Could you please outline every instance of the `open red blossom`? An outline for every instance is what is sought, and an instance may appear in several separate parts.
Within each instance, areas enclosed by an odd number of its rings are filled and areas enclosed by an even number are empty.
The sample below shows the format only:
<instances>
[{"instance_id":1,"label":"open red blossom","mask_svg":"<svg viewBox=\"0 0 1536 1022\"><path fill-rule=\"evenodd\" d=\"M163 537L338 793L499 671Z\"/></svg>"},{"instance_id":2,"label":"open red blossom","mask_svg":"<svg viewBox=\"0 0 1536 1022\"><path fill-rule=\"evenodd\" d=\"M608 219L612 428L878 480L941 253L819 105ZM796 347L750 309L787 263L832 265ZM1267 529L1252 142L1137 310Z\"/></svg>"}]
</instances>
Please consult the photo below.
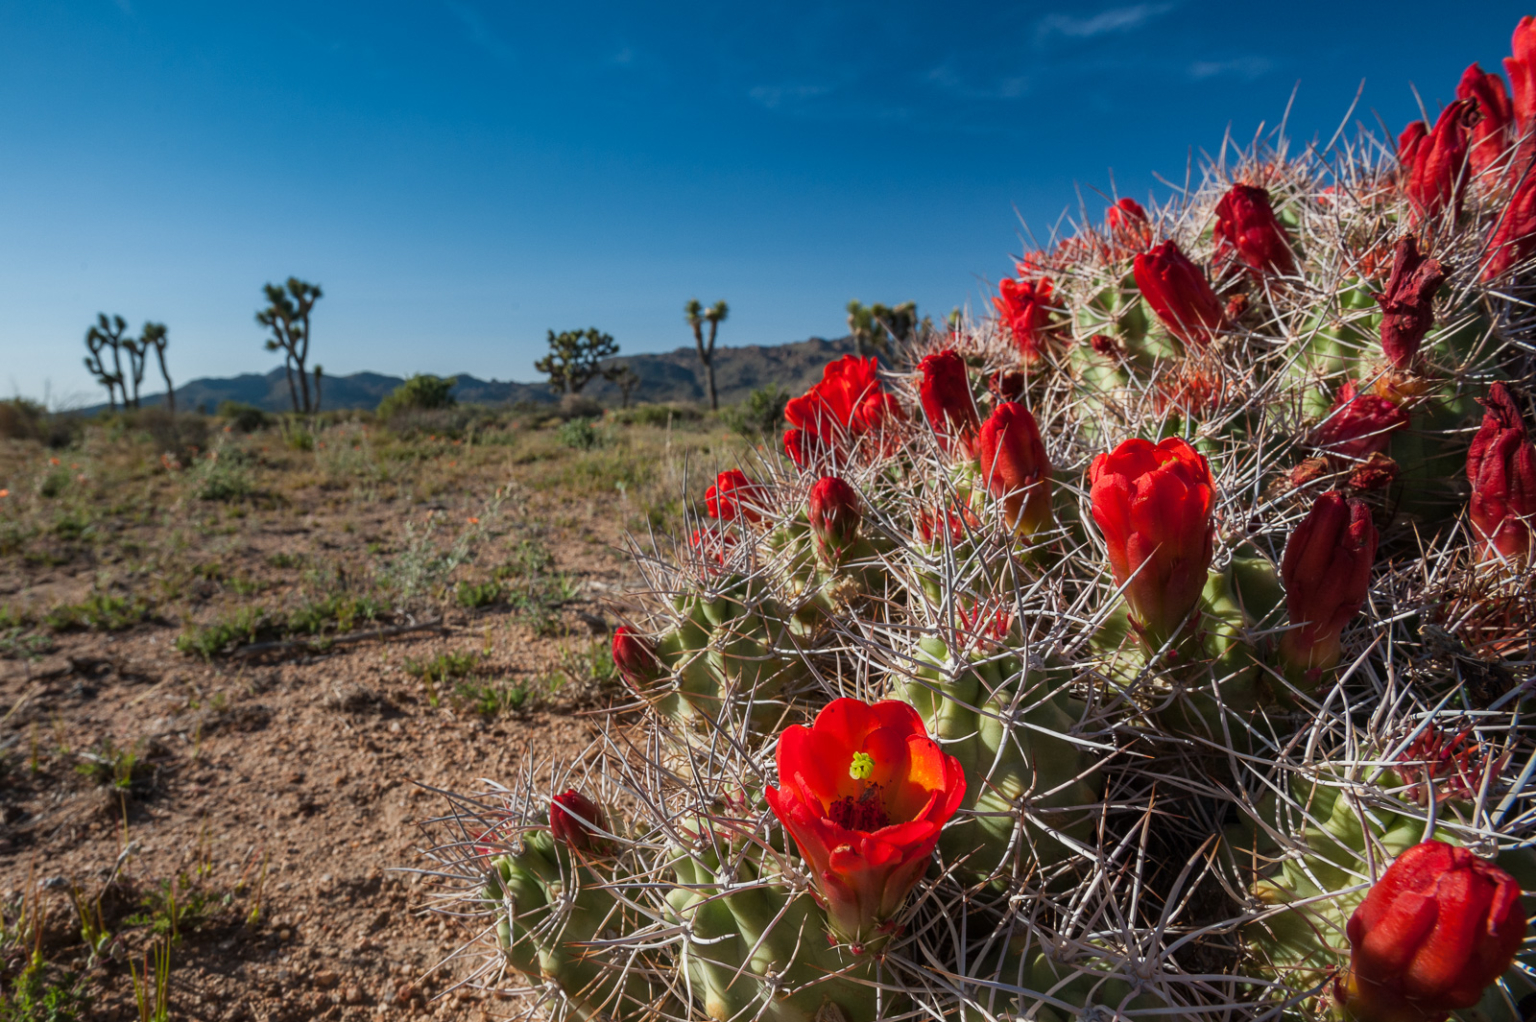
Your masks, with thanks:
<instances>
[{"instance_id":1,"label":"open red blossom","mask_svg":"<svg viewBox=\"0 0 1536 1022\"><path fill-rule=\"evenodd\" d=\"M1049 277L1036 279L1004 279L999 284L999 295L993 298L993 303L1001 321L1012 339L1015 346L1028 364L1039 360L1052 338L1051 305L1054 297L1053 284Z\"/></svg>"},{"instance_id":2,"label":"open red blossom","mask_svg":"<svg viewBox=\"0 0 1536 1022\"><path fill-rule=\"evenodd\" d=\"M1214 545L1214 481L1207 460L1185 440L1173 436L1155 444L1141 438L1128 439L1111 452L1096 457L1089 472L1092 515L1105 540L1114 580L1123 590L1135 624L1156 648L1168 640L1197 604L1206 582Z\"/></svg>"},{"instance_id":3,"label":"open red blossom","mask_svg":"<svg viewBox=\"0 0 1536 1022\"><path fill-rule=\"evenodd\" d=\"M951 348L924 356L917 366L922 378L919 384L920 401L926 417L937 435L950 448L956 440L968 456L972 450L980 423L970 386L969 374L964 359Z\"/></svg>"},{"instance_id":4,"label":"open red blossom","mask_svg":"<svg viewBox=\"0 0 1536 1022\"><path fill-rule=\"evenodd\" d=\"M1240 259L1254 275L1265 273L1291 275L1296 273L1296 264L1287 233L1273 211L1268 191L1255 185L1235 184L1216 205L1217 220L1214 228L1218 257Z\"/></svg>"},{"instance_id":5,"label":"open red blossom","mask_svg":"<svg viewBox=\"0 0 1536 1022\"><path fill-rule=\"evenodd\" d=\"M822 452L839 458L859 437L869 434L881 435L889 425L902 421L906 417L893 397L885 393L878 376L878 363L874 357L861 358L849 355L826 365L822 379L806 393L790 400L785 411L786 420L798 431L793 449L786 434L786 449L799 467Z\"/></svg>"},{"instance_id":6,"label":"open red blossom","mask_svg":"<svg viewBox=\"0 0 1536 1022\"><path fill-rule=\"evenodd\" d=\"M983 481L992 497L1002 502L1005 520L1016 536L1030 536L1052 525L1053 519L1051 504L1051 467L1034 417L1023 405L1004 401L998 405L980 429L977 452Z\"/></svg>"},{"instance_id":7,"label":"open red blossom","mask_svg":"<svg viewBox=\"0 0 1536 1022\"><path fill-rule=\"evenodd\" d=\"M1329 413L1313 432L1312 444L1338 461L1347 463L1364 462L1372 453L1385 452L1390 443L1392 433L1409 425L1408 413L1391 401L1372 394L1361 394L1351 379L1342 386Z\"/></svg>"},{"instance_id":8,"label":"open red blossom","mask_svg":"<svg viewBox=\"0 0 1536 1022\"><path fill-rule=\"evenodd\" d=\"M1493 280L1536 254L1536 172L1525 176L1511 197L1507 206L1500 214L1488 243L1488 255L1483 266L1483 280Z\"/></svg>"},{"instance_id":9,"label":"open red blossom","mask_svg":"<svg viewBox=\"0 0 1536 1022\"><path fill-rule=\"evenodd\" d=\"M1480 560L1508 560L1519 566L1531 561L1533 552L1532 534L1536 526L1536 448L1530 440L1520 410L1508 388L1502 382L1494 382L1484 403L1485 413L1480 429L1471 442L1467 462L1467 474L1472 487L1470 515L1478 543Z\"/></svg>"},{"instance_id":10,"label":"open red blossom","mask_svg":"<svg viewBox=\"0 0 1536 1022\"><path fill-rule=\"evenodd\" d=\"M1508 969L1528 930L1518 882L1501 868L1460 847L1431 839L1407 850L1379 878L1348 921L1346 931L1351 947L1350 969L1336 980L1336 996L1349 1017L1362 1022L1443 1022L1452 1011L1475 1006L1486 988Z\"/></svg>"},{"instance_id":11,"label":"open red blossom","mask_svg":"<svg viewBox=\"0 0 1536 1022\"><path fill-rule=\"evenodd\" d=\"M652 643L644 636L626 626L622 625L615 629L612 644L612 653L615 664L625 681L633 688L640 692L656 681L663 675L663 668Z\"/></svg>"},{"instance_id":12,"label":"open red blossom","mask_svg":"<svg viewBox=\"0 0 1536 1022\"><path fill-rule=\"evenodd\" d=\"M1287 542L1280 566L1291 628L1282 635L1279 652L1287 665L1309 680L1315 680L1319 672L1335 667L1341 658L1340 632L1365 602L1378 541L1369 506L1359 500L1347 500L1339 493L1332 490L1319 496L1305 519L1299 524Z\"/></svg>"},{"instance_id":13,"label":"open red blossom","mask_svg":"<svg viewBox=\"0 0 1536 1022\"><path fill-rule=\"evenodd\" d=\"M1511 103L1515 119L1515 130L1518 135L1530 128L1536 116L1536 18L1527 15L1519 21L1512 37L1513 56L1505 58L1503 62L1511 83Z\"/></svg>"},{"instance_id":14,"label":"open red blossom","mask_svg":"<svg viewBox=\"0 0 1536 1022\"><path fill-rule=\"evenodd\" d=\"M1170 240L1134 257L1133 272L1135 283L1147 302L1170 332L1184 342L1202 344L1209 341L1213 332L1220 328L1224 320L1223 306L1201 270L1182 252L1174 241Z\"/></svg>"},{"instance_id":15,"label":"open red blossom","mask_svg":"<svg viewBox=\"0 0 1536 1022\"><path fill-rule=\"evenodd\" d=\"M1414 236L1406 235L1396 244L1392 268L1385 292L1373 295L1383 311L1381 334L1383 350L1396 368L1407 368L1417 354L1424 337L1434 320L1432 302L1436 292L1445 279L1446 273L1438 260L1420 254Z\"/></svg>"},{"instance_id":16,"label":"open red blossom","mask_svg":"<svg viewBox=\"0 0 1536 1022\"><path fill-rule=\"evenodd\" d=\"M868 945L899 912L911 890L926 869L942 828L958 809L967 785L959 760L946 754L929 736L919 712L906 703L888 700L870 704L842 697L822 708L811 727L792 725L781 735L776 756L781 787L766 789L769 804L806 861L835 936L857 945Z\"/></svg>"},{"instance_id":17,"label":"open red blossom","mask_svg":"<svg viewBox=\"0 0 1536 1022\"><path fill-rule=\"evenodd\" d=\"M1414 132L1411 125L1399 139L1398 157L1407 175L1404 190L1419 218L1434 216L1450 207L1454 216L1460 216L1468 175L1468 159L1472 128L1478 116L1474 99L1458 99L1447 105L1431 130Z\"/></svg>"},{"instance_id":18,"label":"open red blossom","mask_svg":"<svg viewBox=\"0 0 1536 1022\"><path fill-rule=\"evenodd\" d=\"M1473 175L1480 175L1503 160L1513 140L1515 119L1513 107L1501 76L1495 73L1484 73L1476 62L1465 70L1456 92L1456 98L1474 101L1480 118L1472 129L1470 158Z\"/></svg>"},{"instance_id":19,"label":"open red blossom","mask_svg":"<svg viewBox=\"0 0 1536 1022\"><path fill-rule=\"evenodd\" d=\"M706 505L711 516L727 522L741 518L749 522L758 522L761 516L753 507L761 498L760 488L748 479L742 471L734 469L719 473L715 484L706 491Z\"/></svg>"},{"instance_id":20,"label":"open red blossom","mask_svg":"<svg viewBox=\"0 0 1536 1022\"><path fill-rule=\"evenodd\" d=\"M550 826L552 835L556 841L583 852L603 850L607 845L602 835L607 828L604 814L600 808L579 791L571 789L552 798L550 808Z\"/></svg>"},{"instance_id":21,"label":"open red blossom","mask_svg":"<svg viewBox=\"0 0 1536 1022\"><path fill-rule=\"evenodd\" d=\"M840 563L843 555L857 538L862 517L860 500L855 490L844 480L835 476L827 476L820 479L812 486L808 500L808 522L815 539L818 553L822 560L834 566Z\"/></svg>"},{"instance_id":22,"label":"open red blossom","mask_svg":"<svg viewBox=\"0 0 1536 1022\"><path fill-rule=\"evenodd\" d=\"M807 448L808 441L813 440L805 432L797 428L790 428L784 432L783 443L785 453L796 467L803 470L811 456L811 452Z\"/></svg>"}]
</instances>

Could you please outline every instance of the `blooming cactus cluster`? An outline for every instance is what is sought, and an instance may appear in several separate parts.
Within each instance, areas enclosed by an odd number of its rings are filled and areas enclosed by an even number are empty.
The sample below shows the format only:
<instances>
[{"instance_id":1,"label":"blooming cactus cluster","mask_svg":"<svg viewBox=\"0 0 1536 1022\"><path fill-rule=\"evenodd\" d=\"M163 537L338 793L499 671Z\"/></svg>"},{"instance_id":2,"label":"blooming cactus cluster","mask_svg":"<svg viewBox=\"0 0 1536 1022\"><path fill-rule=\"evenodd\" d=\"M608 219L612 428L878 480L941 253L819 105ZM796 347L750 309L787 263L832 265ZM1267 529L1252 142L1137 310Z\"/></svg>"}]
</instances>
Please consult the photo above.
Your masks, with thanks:
<instances>
[{"instance_id":1,"label":"blooming cactus cluster","mask_svg":"<svg viewBox=\"0 0 1536 1022\"><path fill-rule=\"evenodd\" d=\"M922 333L890 359L842 357L787 407L783 445L759 451L698 490L686 541L646 549L612 652L627 691L580 758L531 773L520 785L460 798L434 871L485 924L480 983L526 996L529 1012L590 1019L794 1019L1340 1018L1371 1022L1529 1018L1536 996L1524 893L1536 883L1536 734L1524 723L1533 675L1536 373L1536 21L1517 27L1508 81L1472 66L1444 111L1384 146L1367 137L1291 158L1280 141L1206 168L1204 183L1164 205L1119 199L1095 222L1022 258L993 301L995 318Z\"/></svg>"}]
</instances>

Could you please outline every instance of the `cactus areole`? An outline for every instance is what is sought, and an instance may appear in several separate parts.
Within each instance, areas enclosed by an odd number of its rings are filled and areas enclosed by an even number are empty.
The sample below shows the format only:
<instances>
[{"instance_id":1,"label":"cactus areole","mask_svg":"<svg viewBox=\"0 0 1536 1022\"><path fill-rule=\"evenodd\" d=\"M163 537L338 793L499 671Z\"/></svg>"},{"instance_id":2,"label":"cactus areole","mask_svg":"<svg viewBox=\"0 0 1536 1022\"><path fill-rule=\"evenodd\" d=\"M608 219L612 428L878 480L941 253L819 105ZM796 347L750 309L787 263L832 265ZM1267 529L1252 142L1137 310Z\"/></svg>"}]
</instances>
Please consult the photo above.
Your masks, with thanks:
<instances>
[{"instance_id":1,"label":"cactus areole","mask_svg":"<svg viewBox=\"0 0 1536 1022\"><path fill-rule=\"evenodd\" d=\"M791 726L780 737L777 758L781 787L766 789L770 806L805 858L834 936L857 946L869 947L884 938L911 890L926 869L941 830L960 805L966 786L962 765L930 738L921 717L911 705L891 699L870 704L842 697L822 708L811 727Z\"/></svg>"},{"instance_id":2,"label":"cactus areole","mask_svg":"<svg viewBox=\"0 0 1536 1022\"><path fill-rule=\"evenodd\" d=\"M1441 1022L1454 1010L1470 1008L1479 1002L1485 988L1508 969L1527 932L1527 923L1520 904L1520 884L1507 872L1464 849L1431 839L1407 850L1387 869L1349 920L1347 932L1351 948L1350 970L1337 980L1337 997L1346 1017L1362 1022Z\"/></svg>"}]
</instances>

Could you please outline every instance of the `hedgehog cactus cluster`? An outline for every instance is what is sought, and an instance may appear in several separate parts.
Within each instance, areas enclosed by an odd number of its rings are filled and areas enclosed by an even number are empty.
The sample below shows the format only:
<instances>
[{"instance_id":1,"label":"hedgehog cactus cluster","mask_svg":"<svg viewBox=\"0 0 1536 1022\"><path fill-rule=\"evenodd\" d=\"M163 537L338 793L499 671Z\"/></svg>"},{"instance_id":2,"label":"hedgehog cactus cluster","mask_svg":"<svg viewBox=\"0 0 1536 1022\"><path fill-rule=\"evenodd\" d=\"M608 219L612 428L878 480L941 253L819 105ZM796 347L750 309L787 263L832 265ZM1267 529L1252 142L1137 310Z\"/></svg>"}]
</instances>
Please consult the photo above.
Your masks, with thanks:
<instances>
[{"instance_id":1,"label":"hedgehog cactus cluster","mask_svg":"<svg viewBox=\"0 0 1536 1022\"><path fill-rule=\"evenodd\" d=\"M787 406L783 445L717 476L683 538L635 552L648 585L632 596L612 651L631 698L611 709L582 755L453 802L432 867L453 910L478 925L476 983L526 998L527 1014L580 1019L777 1020L1164 1018L1418 1020L1526 1019L1536 1014L1536 950L1525 943L1536 883L1536 732L1525 728L1533 661L1536 423L1536 21L1518 25L1505 79L1471 66L1446 110L1385 145L1366 135L1294 156L1280 139L1210 162L1201 185L1147 206L1126 198L1023 260L998 289L993 317L918 336L887 365L849 355Z\"/></svg>"}]
</instances>

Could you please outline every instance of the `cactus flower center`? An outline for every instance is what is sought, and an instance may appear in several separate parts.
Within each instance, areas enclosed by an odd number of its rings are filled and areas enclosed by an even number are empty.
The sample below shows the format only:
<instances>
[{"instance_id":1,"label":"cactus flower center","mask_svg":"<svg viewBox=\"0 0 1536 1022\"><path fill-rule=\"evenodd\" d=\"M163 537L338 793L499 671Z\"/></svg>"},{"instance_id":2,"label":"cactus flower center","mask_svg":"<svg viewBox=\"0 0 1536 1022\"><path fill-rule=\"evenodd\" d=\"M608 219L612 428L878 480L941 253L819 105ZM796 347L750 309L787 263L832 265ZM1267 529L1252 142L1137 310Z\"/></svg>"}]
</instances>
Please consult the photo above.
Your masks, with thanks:
<instances>
[{"instance_id":1,"label":"cactus flower center","mask_svg":"<svg viewBox=\"0 0 1536 1022\"><path fill-rule=\"evenodd\" d=\"M856 752L852 757L849 768L849 776L854 779L862 780L868 778L873 771L874 765L873 757L866 753Z\"/></svg>"}]
</instances>

